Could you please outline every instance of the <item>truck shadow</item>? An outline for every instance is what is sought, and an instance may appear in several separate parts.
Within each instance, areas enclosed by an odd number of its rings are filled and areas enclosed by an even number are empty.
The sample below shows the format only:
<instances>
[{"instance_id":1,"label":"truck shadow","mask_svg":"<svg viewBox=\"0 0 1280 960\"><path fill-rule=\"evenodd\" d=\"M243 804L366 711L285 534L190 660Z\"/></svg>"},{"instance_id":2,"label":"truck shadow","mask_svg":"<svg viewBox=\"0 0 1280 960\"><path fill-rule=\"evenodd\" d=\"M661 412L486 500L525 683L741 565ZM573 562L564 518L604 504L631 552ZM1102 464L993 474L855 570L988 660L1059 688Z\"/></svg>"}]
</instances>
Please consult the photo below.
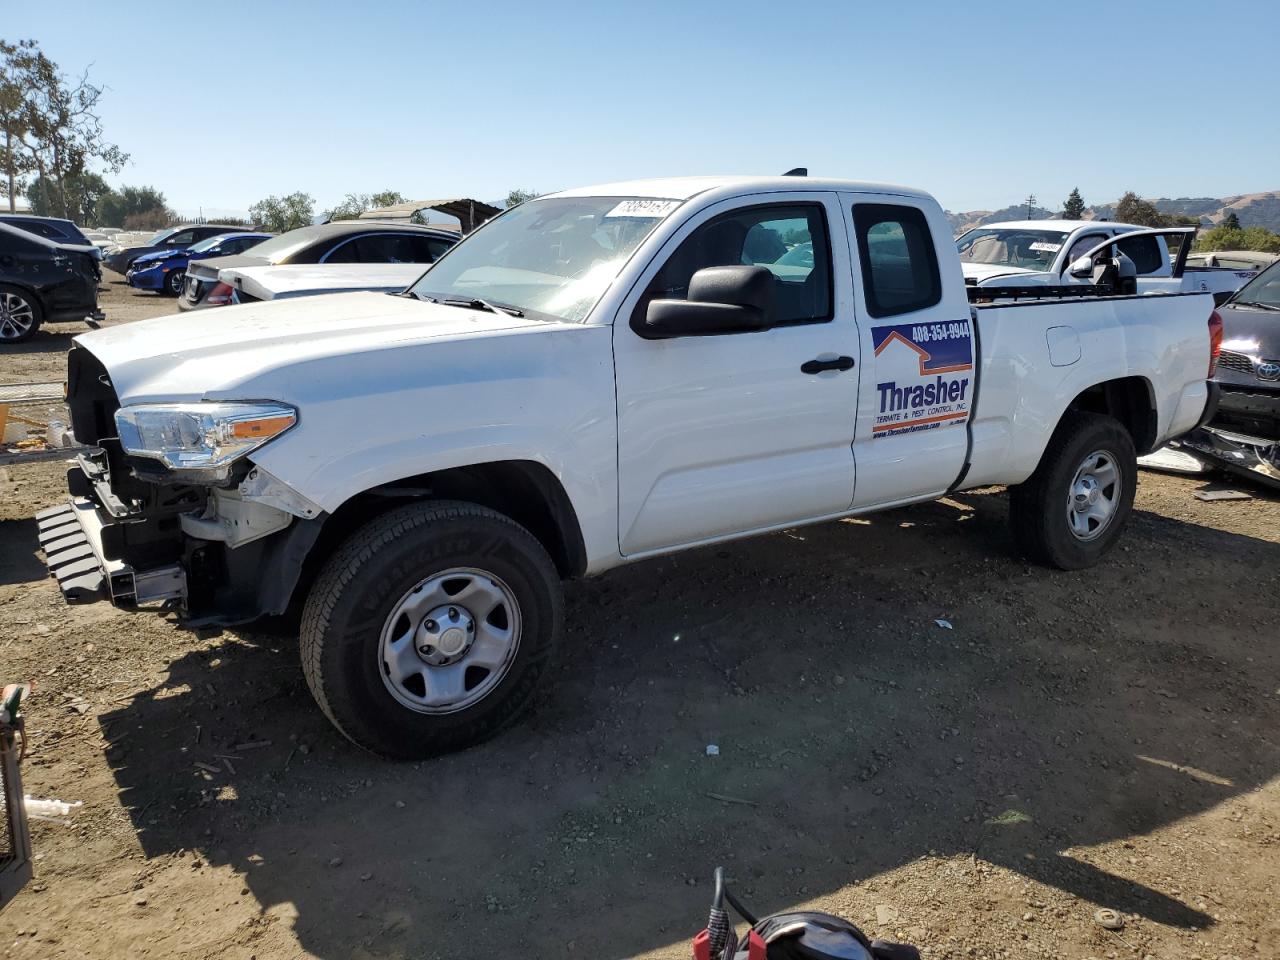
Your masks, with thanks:
<instances>
[{"instance_id":1,"label":"truck shadow","mask_svg":"<svg viewBox=\"0 0 1280 960\"><path fill-rule=\"evenodd\" d=\"M1214 604L1187 584L1232 582L1259 610L1258 623L1274 622L1280 545L1139 513L1123 547L1099 570L1068 575L1030 567L1011 553L1003 497L968 495L949 501L678 555L570 587L567 636L555 677L526 721L489 744L429 763L391 765L358 752L331 729L305 692L294 651L281 638L245 632L176 660L165 683L103 718L121 796L148 857L190 848L239 871L263 909L291 902L300 946L319 957L427 955L624 957L686 938L703 924L711 868L724 862L746 898L764 912L787 908L934 853L999 864L1082 899L1183 929L1215 922L1174 895L1094 862L1089 846L1161 828L1249 791L1280 773L1273 651L1218 618Z\"/></svg>"}]
</instances>

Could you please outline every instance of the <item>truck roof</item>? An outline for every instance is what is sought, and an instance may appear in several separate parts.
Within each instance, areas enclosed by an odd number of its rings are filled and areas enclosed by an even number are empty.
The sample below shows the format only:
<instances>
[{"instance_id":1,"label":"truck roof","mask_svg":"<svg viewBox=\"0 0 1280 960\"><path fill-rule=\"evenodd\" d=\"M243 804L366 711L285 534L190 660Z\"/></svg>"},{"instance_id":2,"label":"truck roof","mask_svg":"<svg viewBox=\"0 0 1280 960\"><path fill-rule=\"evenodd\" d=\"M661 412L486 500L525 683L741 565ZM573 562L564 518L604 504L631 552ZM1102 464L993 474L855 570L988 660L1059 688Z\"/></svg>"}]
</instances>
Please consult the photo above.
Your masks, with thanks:
<instances>
[{"instance_id":1,"label":"truck roof","mask_svg":"<svg viewBox=\"0 0 1280 960\"><path fill-rule=\"evenodd\" d=\"M609 196L646 197L683 200L702 193L723 188L732 188L738 191L757 189L763 192L787 190L792 191L829 191L846 190L885 193L922 199L933 199L927 192L903 186L871 182L802 176L702 176L696 177L663 178L625 181L571 189L552 194L558 197Z\"/></svg>"},{"instance_id":2,"label":"truck roof","mask_svg":"<svg viewBox=\"0 0 1280 960\"><path fill-rule=\"evenodd\" d=\"M1001 221L977 225L970 229L1046 229L1070 233L1083 228L1108 228L1122 230L1139 230L1148 228L1136 225L1104 220L1040 220Z\"/></svg>"}]
</instances>

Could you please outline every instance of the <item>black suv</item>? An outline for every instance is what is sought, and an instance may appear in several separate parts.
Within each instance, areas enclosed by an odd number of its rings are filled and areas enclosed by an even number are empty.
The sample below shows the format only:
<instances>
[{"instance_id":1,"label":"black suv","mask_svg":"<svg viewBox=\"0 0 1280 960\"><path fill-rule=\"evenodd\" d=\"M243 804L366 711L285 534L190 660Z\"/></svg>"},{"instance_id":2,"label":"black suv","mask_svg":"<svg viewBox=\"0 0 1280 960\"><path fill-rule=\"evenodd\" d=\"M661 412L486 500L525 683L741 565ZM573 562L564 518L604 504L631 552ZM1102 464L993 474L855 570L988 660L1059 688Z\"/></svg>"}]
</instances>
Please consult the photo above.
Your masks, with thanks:
<instances>
[{"instance_id":1,"label":"black suv","mask_svg":"<svg viewBox=\"0 0 1280 960\"><path fill-rule=\"evenodd\" d=\"M96 261L79 246L63 245L0 222L0 346L25 341L46 321L100 320L103 316L97 305Z\"/></svg>"},{"instance_id":2,"label":"black suv","mask_svg":"<svg viewBox=\"0 0 1280 960\"><path fill-rule=\"evenodd\" d=\"M200 241L219 235L232 232L243 232L246 228L242 226L208 224L176 226L162 230L150 238L147 244L143 245L124 247L110 253L106 258L106 266L117 273L123 275L127 273L135 259L144 254L166 250L183 250Z\"/></svg>"}]
</instances>

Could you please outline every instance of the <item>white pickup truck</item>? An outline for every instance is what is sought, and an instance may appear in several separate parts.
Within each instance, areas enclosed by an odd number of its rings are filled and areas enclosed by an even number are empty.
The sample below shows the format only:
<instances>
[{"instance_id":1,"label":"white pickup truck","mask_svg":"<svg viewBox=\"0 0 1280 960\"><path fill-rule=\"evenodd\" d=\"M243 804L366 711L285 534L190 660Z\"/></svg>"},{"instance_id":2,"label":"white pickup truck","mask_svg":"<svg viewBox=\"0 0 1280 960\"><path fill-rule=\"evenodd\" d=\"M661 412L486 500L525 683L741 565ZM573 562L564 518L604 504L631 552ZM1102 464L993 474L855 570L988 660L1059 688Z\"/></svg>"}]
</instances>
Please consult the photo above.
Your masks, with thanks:
<instances>
[{"instance_id":1,"label":"white pickup truck","mask_svg":"<svg viewBox=\"0 0 1280 960\"><path fill-rule=\"evenodd\" d=\"M1259 270L1188 265L1187 258L1196 227L1152 228L1102 221L1037 220L986 224L969 230L955 240L966 282L983 288L1021 286L1090 284L1094 278L1095 258L1106 252L1125 256L1133 267L1136 293L1208 292L1219 305L1255 275Z\"/></svg>"},{"instance_id":2,"label":"white pickup truck","mask_svg":"<svg viewBox=\"0 0 1280 960\"><path fill-rule=\"evenodd\" d=\"M214 323L192 314L117 326L78 337L69 357L69 403L76 438L101 449L70 472L71 503L42 512L38 526L48 563L69 601L163 602L190 622L231 624L300 607L303 671L320 706L351 741L384 756L411 759L463 747L493 733L517 715L544 674L563 625L561 581L689 547L937 498L955 490L1007 483L1016 537L1029 556L1066 570L1095 564L1120 538L1136 492L1135 450L1147 452L1197 425L1207 411L1216 317L1209 295L1082 298L972 307L946 219L936 200L917 190L849 181L782 177L665 179L566 191L513 207L464 239L400 296L360 292L227 308Z\"/></svg>"}]
</instances>

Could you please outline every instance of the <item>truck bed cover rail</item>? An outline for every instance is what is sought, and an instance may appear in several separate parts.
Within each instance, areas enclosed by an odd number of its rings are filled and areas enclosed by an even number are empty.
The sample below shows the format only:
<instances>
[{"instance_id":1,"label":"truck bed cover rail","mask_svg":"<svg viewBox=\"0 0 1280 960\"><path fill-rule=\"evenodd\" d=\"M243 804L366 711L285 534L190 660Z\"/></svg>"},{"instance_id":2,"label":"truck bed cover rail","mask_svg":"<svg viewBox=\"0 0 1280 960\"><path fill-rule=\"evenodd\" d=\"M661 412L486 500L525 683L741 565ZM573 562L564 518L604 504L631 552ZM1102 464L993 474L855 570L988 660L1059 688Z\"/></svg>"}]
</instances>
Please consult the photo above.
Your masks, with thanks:
<instances>
[{"instance_id":1,"label":"truck bed cover rail","mask_svg":"<svg viewBox=\"0 0 1280 960\"><path fill-rule=\"evenodd\" d=\"M992 287L967 286L969 303L984 303L1000 300L1027 300L1095 298L1113 295L1113 287L1108 284L1075 284L1071 285L1039 285Z\"/></svg>"}]
</instances>

